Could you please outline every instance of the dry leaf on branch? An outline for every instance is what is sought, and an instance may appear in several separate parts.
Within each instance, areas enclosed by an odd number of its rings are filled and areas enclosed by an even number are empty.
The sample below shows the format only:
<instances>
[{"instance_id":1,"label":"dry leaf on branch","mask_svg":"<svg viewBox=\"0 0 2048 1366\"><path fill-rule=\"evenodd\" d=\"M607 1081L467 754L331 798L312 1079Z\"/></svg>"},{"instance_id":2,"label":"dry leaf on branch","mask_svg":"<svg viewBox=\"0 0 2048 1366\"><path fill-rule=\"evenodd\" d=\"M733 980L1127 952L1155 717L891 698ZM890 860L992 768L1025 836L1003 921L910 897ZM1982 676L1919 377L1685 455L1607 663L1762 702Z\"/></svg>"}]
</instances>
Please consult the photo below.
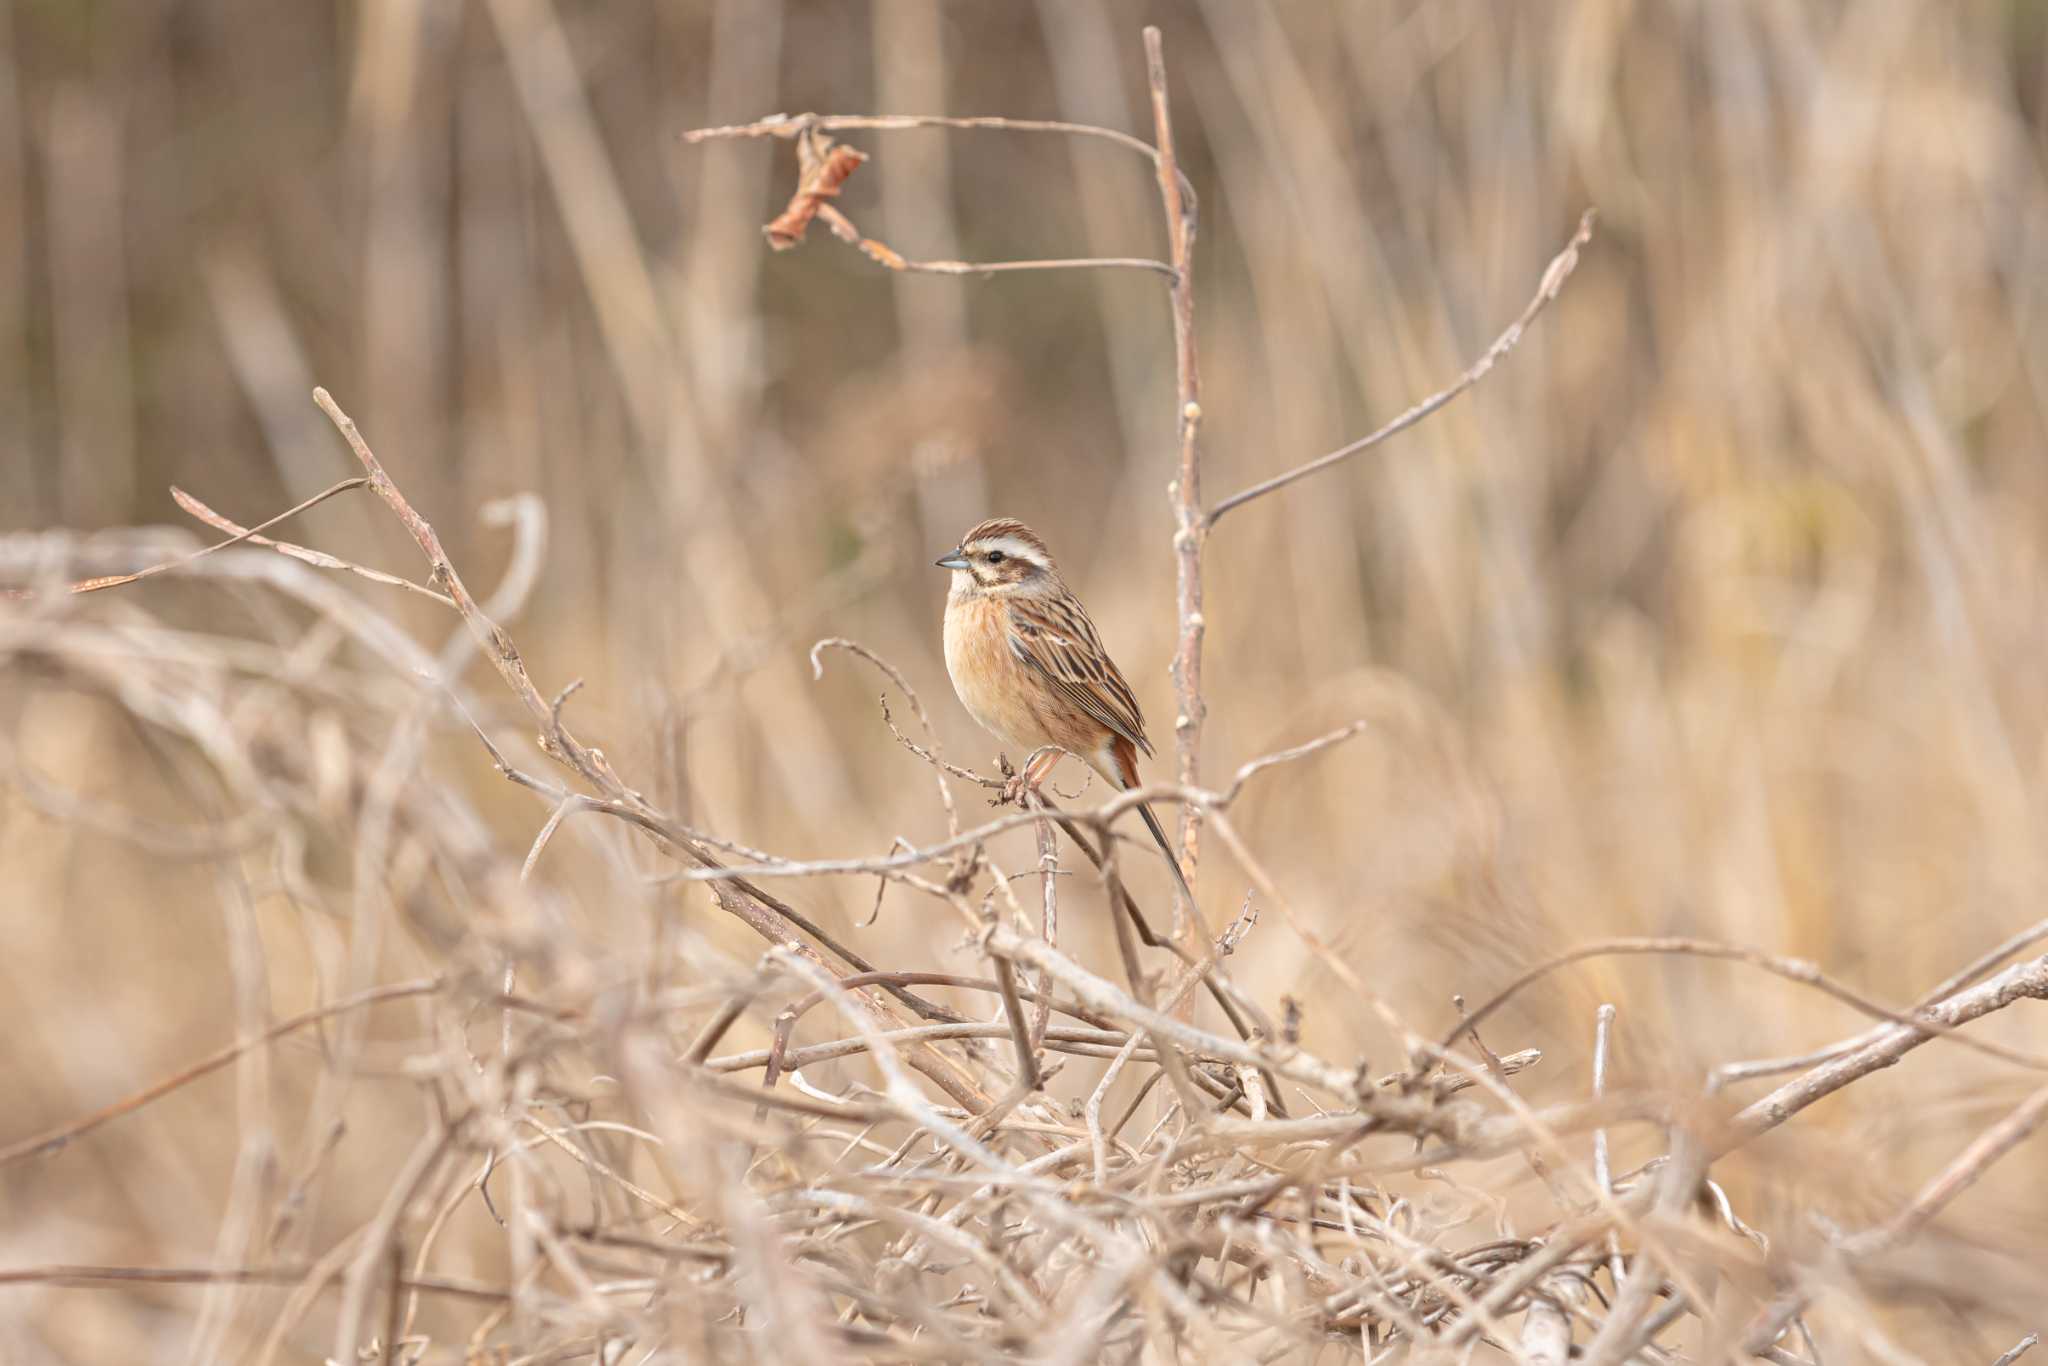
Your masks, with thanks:
<instances>
[{"instance_id":1,"label":"dry leaf on branch","mask_svg":"<svg viewBox=\"0 0 2048 1366\"><path fill-rule=\"evenodd\" d=\"M763 226L764 233L774 251L786 250L802 242L811 222L868 155L849 146L837 144L813 127L806 128L798 137L799 185L781 214Z\"/></svg>"}]
</instances>

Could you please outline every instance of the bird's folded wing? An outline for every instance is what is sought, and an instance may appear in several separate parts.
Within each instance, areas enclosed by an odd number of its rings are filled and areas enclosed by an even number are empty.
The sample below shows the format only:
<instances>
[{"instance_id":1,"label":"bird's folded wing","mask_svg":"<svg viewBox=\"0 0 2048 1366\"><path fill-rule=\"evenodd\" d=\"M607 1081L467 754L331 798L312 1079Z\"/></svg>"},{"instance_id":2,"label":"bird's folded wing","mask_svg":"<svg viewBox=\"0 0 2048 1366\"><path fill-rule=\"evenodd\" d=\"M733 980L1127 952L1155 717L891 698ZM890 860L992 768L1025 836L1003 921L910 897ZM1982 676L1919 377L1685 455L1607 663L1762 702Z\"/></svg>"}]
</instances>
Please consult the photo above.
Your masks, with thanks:
<instances>
[{"instance_id":1,"label":"bird's folded wing","mask_svg":"<svg viewBox=\"0 0 2048 1366\"><path fill-rule=\"evenodd\" d=\"M1066 596L1046 602L1012 603L1009 615L1009 645L1014 657L1046 678L1057 694L1109 729L1132 742L1148 757L1152 753L1139 706L1131 689L1103 647L1093 625L1076 600Z\"/></svg>"}]
</instances>

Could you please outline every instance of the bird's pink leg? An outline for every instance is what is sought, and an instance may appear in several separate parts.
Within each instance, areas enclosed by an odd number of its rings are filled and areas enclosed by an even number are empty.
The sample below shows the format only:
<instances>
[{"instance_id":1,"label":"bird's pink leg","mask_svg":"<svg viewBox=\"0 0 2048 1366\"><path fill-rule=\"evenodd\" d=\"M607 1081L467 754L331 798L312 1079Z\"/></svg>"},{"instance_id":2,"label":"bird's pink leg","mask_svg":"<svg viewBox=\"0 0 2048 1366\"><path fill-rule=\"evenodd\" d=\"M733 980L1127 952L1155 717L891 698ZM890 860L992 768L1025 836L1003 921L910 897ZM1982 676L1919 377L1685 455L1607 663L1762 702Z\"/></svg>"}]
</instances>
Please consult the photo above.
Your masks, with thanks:
<instances>
[{"instance_id":1,"label":"bird's pink leg","mask_svg":"<svg viewBox=\"0 0 2048 1366\"><path fill-rule=\"evenodd\" d=\"M1043 783L1065 752L1058 749L1050 749L1038 755L1027 764L1023 779L1026 788L1036 791Z\"/></svg>"},{"instance_id":2,"label":"bird's pink leg","mask_svg":"<svg viewBox=\"0 0 2048 1366\"><path fill-rule=\"evenodd\" d=\"M1026 792L1036 793L1065 751L1057 749L1049 749L1035 754L1027 763L1023 771L1014 775L1006 782L995 804L1020 803Z\"/></svg>"}]
</instances>

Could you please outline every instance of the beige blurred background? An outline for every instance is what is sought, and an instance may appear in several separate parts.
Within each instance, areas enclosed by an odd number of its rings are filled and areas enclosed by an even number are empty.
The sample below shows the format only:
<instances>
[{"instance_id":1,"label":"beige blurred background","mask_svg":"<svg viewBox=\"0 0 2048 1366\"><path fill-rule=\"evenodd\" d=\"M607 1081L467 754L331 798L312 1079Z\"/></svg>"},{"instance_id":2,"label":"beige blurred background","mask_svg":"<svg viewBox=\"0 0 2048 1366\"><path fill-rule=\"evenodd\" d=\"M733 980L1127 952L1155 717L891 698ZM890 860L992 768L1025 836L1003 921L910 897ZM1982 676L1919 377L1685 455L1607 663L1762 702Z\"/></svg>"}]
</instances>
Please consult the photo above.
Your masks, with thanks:
<instances>
[{"instance_id":1,"label":"beige blurred background","mask_svg":"<svg viewBox=\"0 0 2048 1366\"><path fill-rule=\"evenodd\" d=\"M496 584L511 542L484 505L531 491L549 516L543 575L511 627L544 693L583 677L569 714L627 778L711 830L777 853L868 855L944 832L928 775L889 738L867 668L840 655L814 683L805 653L818 636L854 636L896 663L925 697L950 758L989 770L994 749L952 701L938 647L942 550L983 515L1016 514L1044 533L1135 685L1159 743L1171 741L1173 353L1163 286L1140 271L939 279L887 274L827 235L771 256L758 233L792 188L788 143L681 145L681 130L784 111L989 113L1095 122L1149 136L1139 26L1163 27L1183 156L1202 203L1197 296L1210 499L1344 443L1454 377L1516 313L1588 204L1602 219L1575 279L1507 363L1449 410L1365 457L1230 514L1209 543L1207 776L1358 717L1373 725L1340 751L1257 780L1240 815L1302 916L1407 1019L1436 1032L1531 960L1604 934L1703 935L1808 958L1877 999L1901 1003L2042 913L2047 749L2048 9L2030 0L1179 3L275 3L16 0L0 6L0 533L180 525L171 483L248 524L355 472L308 392L331 388L476 586ZM0 789L0 1142L103 1104L235 1036L228 943L210 871L151 856ZM839 203L864 231L923 259L1165 254L1150 168L1113 146L1001 133L847 134L871 156ZM235 1083L224 1073L49 1161L0 1173L0 1263L205 1260L232 1184ZM1738 966L1634 958L1566 969L1493 1025L1494 1047L1544 1049L1524 1095L1583 1094L1595 1005L1617 1003L1618 1079L1693 1088L1712 1064L1817 1046L1862 1027L1839 1003ZM1751 1223L1797 1244L1814 1209L1852 1228L1885 1216L2034 1082L2014 1066L1934 1047L1823 1104L1720 1171ZM1899 1295L1881 1329L1908 1358L1961 1336L1995 1357L2048 1299L2046 1161L2036 1147L2012 1155L1926 1235L1937 1291ZM22 761L89 801L168 817L181 803L115 718L24 671L0 675L0 711ZM23 1361L139 1360L190 1333L198 1293L0 1287L0 1356ZM1263 999L1294 995L1327 1054L1399 1063L1392 1039L1280 916L1268 914L1235 969ZM893 962L964 963L956 925L919 902L848 880L804 891L848 941ZM318 1217L344 1227L381 1197L379 1115L418 1116L410 1090L361 1085ZM350 494L280 534L418 578L418 554L380 507ZM449 720L431 763L471 793L514 858L543 819ZM278 1015L315 999L322 960L284 914L261 910ZM1114 966L1093 888L1076 883L1065 924L1084 959ZM224 625L203 589L168 582L128 590L152 611ZM435 648L454 627L431 607L345 579ZM1987 1038L2048 1049L2040 1009L2023 1004L1982 1026ZM1214 916L1246 889L1213 840L1198 885ZM740 959L758 953L693 890L676 901ZM290 1164L317 1146L284 1098L274 1117ZM1033 855L1022 831L997 854L1020 869Z\"/></svg>"}]
</instances>

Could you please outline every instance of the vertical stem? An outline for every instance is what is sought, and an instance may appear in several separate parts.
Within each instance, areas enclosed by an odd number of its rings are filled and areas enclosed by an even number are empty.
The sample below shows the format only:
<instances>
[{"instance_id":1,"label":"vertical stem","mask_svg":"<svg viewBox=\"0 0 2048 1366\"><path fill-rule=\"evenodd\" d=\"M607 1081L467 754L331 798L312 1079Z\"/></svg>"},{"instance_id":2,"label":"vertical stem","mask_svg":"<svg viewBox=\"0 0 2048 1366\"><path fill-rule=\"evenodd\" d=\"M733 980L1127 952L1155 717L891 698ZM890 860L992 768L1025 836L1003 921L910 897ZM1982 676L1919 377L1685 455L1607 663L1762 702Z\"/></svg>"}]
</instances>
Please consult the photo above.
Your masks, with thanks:
<instances>
[{"instance_id":1,"label":"vertical stem","mask_svg":"<svg viewBox=\"0 0 2048 1366\"><path fill-rule=\"evenodd\" d=\"M1050 948L1058 949L1057 891L1058 862L1056 838L1051 820L1041 820L1036 825L1042 887L1042 936ZM1036 986L1040 994L1031 1026L1031 1041L1034 1048L1042 1046L1049 1023L1054 984L1050 977L1042 972L1037 975Z\"/></svg>"},{"instance_id":2,"label":"vertical stem","mask_svg":"<svg viewBox=\"0 0 2048 1366\"><path fill-rule=\"evenodd\" d=\"M1612 1028L1617 1008L1609 1002L1598 1007L1593 1058L1592 1093L1596 1100L1604 1098ZM1595 1129L1593 1148L1594 1175L1602 1199L1612 1199L1613 1189L1607 1129L1604 1125ZM1607 1237L1609 1265L1613 1283L1618 1287L1623 1280L1625 1270L1616 1234L1610 1232Z\"/></svg>"},{"instance_id":3,"label":"vertical stem","mask_svg":"<svg viewBox=\"0 0 2048 1366\"><path fill-rule=\"evenodd\" d=\"M1197 439L1201 416L1193 308L1192 259L1196 217L1178 165L1171 124L1160 30L1148 25L1143 34L1157 148L1157 174L1169 238L1169 261L1175 273L1171 291L1177 381L1179 456L1177 475L1168 488L1174 514L1179 636L1172 667L1177 712L1174 725L1178 782L1192 786L1199 782L1199 745L1205 713L1201 679L1202 648L1205 625L1202 608L1201 555L1205 536ZM1199 855L1199 810L1185 803L1180 808L1181 865L1191 882ZM1172 934L1178 944L1196 934L1188 910L1176 899Z\"/></svg>"}]
</instances>

